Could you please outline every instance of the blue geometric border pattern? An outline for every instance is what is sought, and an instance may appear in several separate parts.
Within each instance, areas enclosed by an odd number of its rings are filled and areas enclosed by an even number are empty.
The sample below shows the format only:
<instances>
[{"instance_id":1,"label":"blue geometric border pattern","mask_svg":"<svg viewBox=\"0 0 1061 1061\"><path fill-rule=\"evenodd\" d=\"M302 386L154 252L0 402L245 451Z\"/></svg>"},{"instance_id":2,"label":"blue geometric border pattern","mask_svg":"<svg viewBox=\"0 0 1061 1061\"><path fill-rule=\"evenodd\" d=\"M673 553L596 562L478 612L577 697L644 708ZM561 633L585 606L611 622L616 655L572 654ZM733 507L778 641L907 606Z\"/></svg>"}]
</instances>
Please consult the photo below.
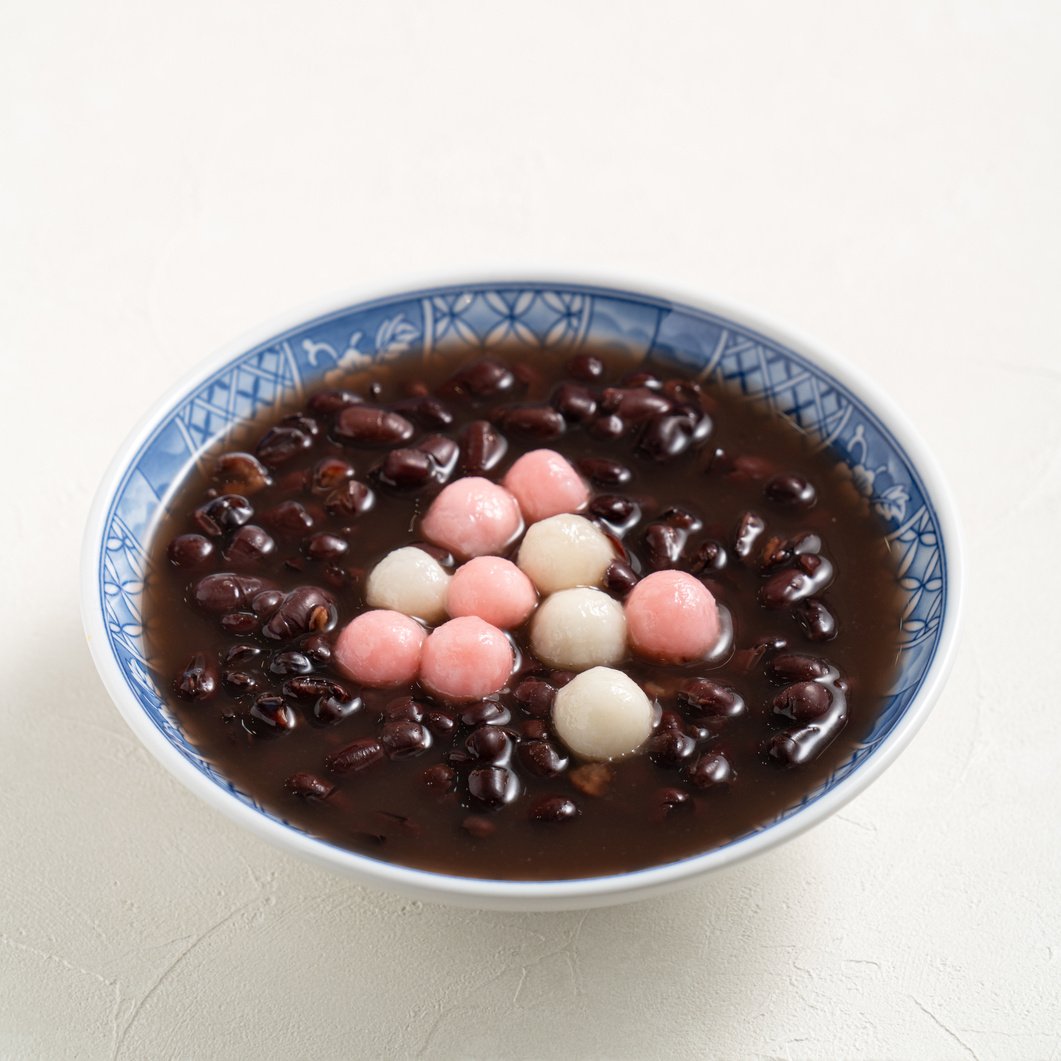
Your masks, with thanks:
<instances>
[{"instance_id":1,"label":"blue geometric border pattern","mask_svg":"<svg viewBox=\"0 0 1061 1061\"><path fill-rule=\"evenodd\" d=\"M487 350L507 341L522 344L531 358L535 350L593 342L641 358L651 353L730 386L783 414L837 455L856 487L889 527L888 539L897 557L905 600L899 674L893 691L869 736L821 788L779 816L778 822L800 811L860 767L902 719L924 680L937 648L946 607L946 556L932 503L913 463L871 410L839 382L799 354L731 320L649 296L575 284L500 283L437 288L356 305L306 322L234 358L166 414L128 465L108 511L98 569L98 585L109 644L130 689L151 721L193 766L243 802L282 822L225 779L196 751L167 712L145 656L140 605L145 575L145 544L171 490L203 452L222 443L242 421L280 405L304 389L327 384L353 370L388 362L418 349L427 360L443 349Z\"/></svg>"}]
</instances>

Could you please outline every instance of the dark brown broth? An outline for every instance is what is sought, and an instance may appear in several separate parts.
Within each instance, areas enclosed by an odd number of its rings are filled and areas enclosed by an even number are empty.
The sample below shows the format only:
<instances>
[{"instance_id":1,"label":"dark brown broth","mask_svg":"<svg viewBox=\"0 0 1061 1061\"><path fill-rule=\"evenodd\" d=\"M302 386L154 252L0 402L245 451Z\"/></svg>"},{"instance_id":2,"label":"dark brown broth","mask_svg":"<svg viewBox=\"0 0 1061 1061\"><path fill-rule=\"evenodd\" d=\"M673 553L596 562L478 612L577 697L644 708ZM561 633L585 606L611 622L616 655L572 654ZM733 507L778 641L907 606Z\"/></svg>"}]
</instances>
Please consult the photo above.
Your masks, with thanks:
<instances>
[{"instance_id":1,"label":"dark brown broth","mask_svg":"<svg viewBox=\"0 0 1061 1061\"><path fill-rule=\"evenodd\" d=\"M607 442L571 426L560 439L545 441L508 434L509 452L490 477L498 480L521 453L547 445L575 461L586 456L616 458L632 470L633 480L620 487L594 487L595 493L619 493L642 502L642 521L623 536L628 549L640 556L643 527L673 505L698 514L704 527L689 537L687 556L709 537L720 540L730 553L726 568L703 575L733 616L736 652L721 668L667 668L629 659L623 666L637 681L665 686L662 707L674 710L676 680L702 674L734 687L748 703L745 715L728 721L705 747L725 753L737 776L733 785L702 791L640 754L613 765L614 778L603 797L586 796L572 785L567 771L552 779L537 778L512 760L523 788L519 799L493 812L471 805L468 797L436 796L421 777L452 748L462 748L467 728L415 758L388 760L342 778L327 774L324 757L360 737L378 736L382 705L413 690L362 690L364 708L332 727L312 724L297 705L298 725L279 737L253 737L241 721L254 696L233 697L220 686L210 699L188 703L170 696L170 705L192 741L224 774L268 809L315 836L375 858L457 875L519 880L575 878L626 871L672 861L711 849L757 829L819 787L869 731L893 676L900 622L897 580L881 526L832 455L811 445L791 424L733 395L707 389L715 427L704 445L667 464L636 455L632 436ZM274 484L249 498L257 514L290 497L302 502L318 516L313 532L328 531L345 538L351 546L330 576L325 562L306 559L297 542L277 537L278 551L252 571L286 591L305 584L326 587L338 601L340 627L362 610L362 575L388 551L416 540L416 522L440 486L410 496L376 485L373 511L354 520L332 518L302 486L305 471L330 453L349 459L365 483L385 452L377 448L351 449L327 438L327 417L321 417L322 432L313 448L273 471ZM190 513L215 491L208 475L194 469L180 486L154 536L145 605L147 635L161 688L168 689L194 652L214 658L238 641L259 645L263 654L251 664L267 692L284 682L268 673L270 655L284 647L254 636L235 637L188 602L190 585L207 573L234 569L217 554L194 572L172 568L165 551L174 535L197 531ZM784 769L763 754L764 743L779 727L769 707L780 686L767 678L765 660L753 661L752 645L782 637L790 650L826 657L848 682L849 720L838 738L812 762ZM740 516L750 509L766 519L765 539L815 531L835 569L834 581L820 597L839 622L839 635L826 643L812 643L787 609L769 611L755 600L764 579L757 564L737 563L731 546ZM563 374L561 355L536 357L519 371L530 379L516 392L476 402L446 401L457 418L446 434L508 402L544 402ZM438 385L462 363L438 357L426 367L416 358L341 382L364 397L375 380L383 403L404 397L415 384ZM811 510L787 509L764 498L764 479L731 470L736 456L753 456L779 472L798 471L815 485L819 499ZM568 796L582 813L571 821L546 824L529 820L528 807L546 795ZM284 780L297 771L311 771L337 786L325 801L299 799L285 791ZM668 379L680 375L671 364L631 366L613 358L598 387L647 368ZM667 788L683 789L692 798L666 815L660 809L660 791ZM280 416L305 406L301 400L248 428L244 449ZM490 835L476 838L463 824L473 814L496 826ZM507 691L499 699L511 710L513 731L528 717ZM508 350L490 355L518 366L521 351ZM326 667L318 672L354 688L346 678ZM525 630L514 632L528 667Z\"/></svg>"}]
</instances>

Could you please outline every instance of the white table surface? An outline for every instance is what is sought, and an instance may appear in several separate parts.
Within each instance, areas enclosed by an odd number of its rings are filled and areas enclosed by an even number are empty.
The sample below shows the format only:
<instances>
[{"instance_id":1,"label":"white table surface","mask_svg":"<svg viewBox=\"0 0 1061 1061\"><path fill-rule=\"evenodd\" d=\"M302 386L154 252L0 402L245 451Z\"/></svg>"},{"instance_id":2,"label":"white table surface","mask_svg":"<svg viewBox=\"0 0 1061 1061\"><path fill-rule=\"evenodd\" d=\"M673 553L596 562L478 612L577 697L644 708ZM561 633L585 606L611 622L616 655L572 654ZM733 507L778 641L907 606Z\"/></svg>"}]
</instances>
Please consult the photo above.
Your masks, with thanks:
<instances>
[{"instance_id":1,"label":"white table surface","mask_svg":"<svg viewBox=\"0 0 1061 1061\"><path fill-rule=\"evenodd\" d=\"M615 1057L1044 1059L1061 1057L1061 678L1057 665L1061 508L1061 195L1061 9L1050 3L708 4L682 3L92 3L14 0L0 8L0 350L3 608L0 744L0 1056L19 1058ZM882 780L827 823L783 848L659 901L581 914L501 915L431 907L355 887L253 840L178 786L132 737L97 681L81 631L77 598L79 542L86 510L102 469L144 406L209 351L261 320L333 290L420 274L530 262L571 269L601 267L753 304L819 337L870 373L915 419L949 475L967 528L968 590L963 641L953 677L921 735Z\"/></svg>"}]
</instances>

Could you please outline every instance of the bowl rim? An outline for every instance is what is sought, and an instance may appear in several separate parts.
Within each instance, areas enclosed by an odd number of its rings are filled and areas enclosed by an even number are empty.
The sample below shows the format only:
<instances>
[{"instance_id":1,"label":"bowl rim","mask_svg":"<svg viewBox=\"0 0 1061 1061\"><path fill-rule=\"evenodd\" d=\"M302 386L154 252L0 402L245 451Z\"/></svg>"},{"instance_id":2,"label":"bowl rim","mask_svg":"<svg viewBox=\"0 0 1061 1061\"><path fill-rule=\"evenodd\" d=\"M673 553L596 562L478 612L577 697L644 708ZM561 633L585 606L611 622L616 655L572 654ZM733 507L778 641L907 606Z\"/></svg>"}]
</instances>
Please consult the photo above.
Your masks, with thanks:
<instances>
[{"instance_id":1,"label":"bowl rim","mask_svg":"<svg viewBox=\"0 0 1061 1061\"><path fill-rule=\"evenodd\" d=\"M619 274L535 270L531 272L476 270L474 274L404 276L392 282L337 292L281 314L229 341L168 386L126 436L103 474L91 506L83 538L80 577L82 619L92 658L110 697L135 735L169 772L203 800L269 843L375 886L429 900L515 909L557 909L624 902L667 890L706 873L736 863L788 841L825 820L874 782L894 761L920 728L938 697L953 664L958 637L964 579L962 540L956 506L939 465L907 415L869 375L798 329L729 299ZM920 688L900 720L879 746L842 780L795 814L718 848L671 863L618 874L558 881L508 881L441 874L372 859L303 833L248 806L194 768L149 719L130 689L109 644L98 589L98 572L106 518L133 459L163 418L208 378L232 360L283 333L362 304L414 296L428 290L493 285L556 285L592 288L600 294L663 300L728 319L808 359L852 391L893 435L921 479L939 527L946 558L946 597L937 645Z\"/></svg>"}]
</instances>

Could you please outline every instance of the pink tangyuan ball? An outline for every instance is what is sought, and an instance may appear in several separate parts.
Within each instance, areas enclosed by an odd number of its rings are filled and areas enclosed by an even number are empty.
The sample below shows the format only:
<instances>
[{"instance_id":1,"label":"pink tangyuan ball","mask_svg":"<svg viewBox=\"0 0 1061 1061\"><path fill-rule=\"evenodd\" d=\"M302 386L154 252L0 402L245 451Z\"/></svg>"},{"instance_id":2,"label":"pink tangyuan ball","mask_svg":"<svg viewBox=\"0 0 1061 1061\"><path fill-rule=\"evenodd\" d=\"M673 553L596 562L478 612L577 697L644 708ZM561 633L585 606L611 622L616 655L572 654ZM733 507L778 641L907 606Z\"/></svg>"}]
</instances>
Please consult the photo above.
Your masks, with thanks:
<instances>
[{"instance_id":1,"label":"pink tangyuan ball","mask_svg":"<svg viewBox=\"0 0 1061 1061\"><path fill-rule=\"evenodd\" d=\"M435 499L422 521L421 530L428 540L447 549L457 557L464 559L503 551L521 530L522 522L516 498L506 489L482 477L469 477L457 480L446 486Z\"/></svg>"},{"instance_id":2,"label":"pink tangyuan ball","mask_svg":"<svg viewBox=\"0 0 1061 1061\"><path fill-rule=\"evenodd\" d=\"M357 616L340 632L333 651L333 657L338 667L350 678L367 686L382 687L404 684L413 681L420 670L422 651L427 634L419 624L404 614L388 610L372 610Z\"/></svg>"},{"instance_id":3,"label":"pink tangyuan ball","mask_svg":"<svg viewBox=\"0 0 1061 1061\"><path fill-rule=\"evenodd\" d=\"M480 556L469 561L457 569L448 586L447 609L452 617L476 616L501 629L511 629L521 625L532 613L537 603L537 593L529 578L512 562L496 556Z\"/></svg>"},{"instance_id":4,"label":"pink tangyuan ball","mask_svg":"<svg viewBox=\"0 0 1061 1061\"><path fill-rule=\"evenodd\" d=\"M559 514L578 512L588 504L589 489L573 466L560 454L547 448L526 453L515 462L503 479L503 484L515 497L528 524Z\"/></svg>"},{"instance_id":5,"label":"pink tangyuan ball","mask_svg":"<svg viewBox=\"0 0 1061 1061\"><path fill-rule=\"evenodd\" d=\"M687 573L669 570L652 573L640 581L626 598L625 609L629 641L635 652L646 658L665 663L688 663L705 657L716 644L720 635L720 620L718 606L712 594L699 580Z\"/></svg>"},{"instance_id":6,"label":"pink tangyuan ball","mask_svg":"<svg viewBox=\"0 0 1061 1061\"><path fill-rule=\"evenodd\" d=\"M507 683L515 664L513 649L502 631L478 617L466 616L452 619L434 630L424 642L419 680L431 693L445 700L456 701L479 699L496 693Z\"/></svg>"}]
</instances>

